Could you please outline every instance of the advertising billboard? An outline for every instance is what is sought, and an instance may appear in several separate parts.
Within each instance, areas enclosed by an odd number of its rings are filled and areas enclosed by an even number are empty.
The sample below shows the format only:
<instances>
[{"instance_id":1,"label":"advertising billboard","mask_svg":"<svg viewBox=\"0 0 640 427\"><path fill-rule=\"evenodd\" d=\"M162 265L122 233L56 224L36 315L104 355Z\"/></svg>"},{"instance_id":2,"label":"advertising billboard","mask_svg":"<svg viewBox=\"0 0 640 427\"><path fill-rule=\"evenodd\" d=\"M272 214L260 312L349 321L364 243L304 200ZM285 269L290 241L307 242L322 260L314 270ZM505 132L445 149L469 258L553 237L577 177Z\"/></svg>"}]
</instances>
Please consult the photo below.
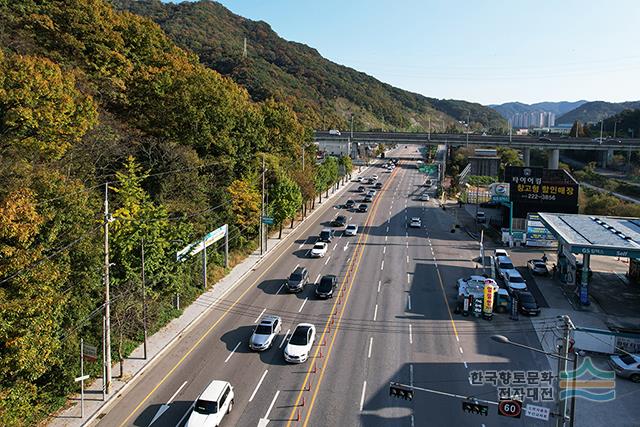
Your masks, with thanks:
<instances>
[{"instance_id":1,"label":"advertising billboard","mask_svg":"<svg viewBox=\"0 0 640 427\"><path fill-rule=\"evenodd\" d=\"M506 166L505 171L505 182L509 183L509 193L510 199L513 203L513 218L526 218L528 213L546 212L563 213L578 213L578 194L579 184L567 171L560 169L547 169L535 167Z\"/></svg>"},{"instance_id":2,"label":"advertising billboard","mask_svg":"<svg viewBox=\"0 0 640 427\"><path fill-rule=\"evenodd\" d=\"M556 245L557 241L555 237L544 225L540 220L539 214L530 213L527 215L526 232L526 245L534 247L551 247Z\"/></svg>"}]
</instances>

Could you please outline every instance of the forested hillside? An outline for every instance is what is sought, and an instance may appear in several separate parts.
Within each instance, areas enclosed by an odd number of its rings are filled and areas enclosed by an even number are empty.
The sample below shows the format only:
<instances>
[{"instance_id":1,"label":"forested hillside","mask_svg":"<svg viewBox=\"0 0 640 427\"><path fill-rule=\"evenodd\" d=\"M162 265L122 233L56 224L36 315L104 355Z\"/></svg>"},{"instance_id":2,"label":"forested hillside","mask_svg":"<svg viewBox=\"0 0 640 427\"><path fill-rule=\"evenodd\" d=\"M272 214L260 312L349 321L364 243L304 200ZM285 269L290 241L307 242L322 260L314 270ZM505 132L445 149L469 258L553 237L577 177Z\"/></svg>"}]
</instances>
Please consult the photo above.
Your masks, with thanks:
<instances>
[{"instance_id":1,"label":"forested hillside","mask_svg":"<svg viewBox=\"0 0 640 427\"><path fill-rule=\"evenodd\" d=\"M103 200L108 186L110 221L111 306L114 361L126 355L142 339L141 298L141 249L144 241L150 333L179 313L173 302L177 294L185 307L201 290L199 259L175 263L176 251L226 222L230 229L230 248L235 259L255 246L260 206L259 180L263 157L268 165L269 213L281 224L297 214L301 207L338 180L339 162L347 173L351 168L349 159L330 159L316 166L313 145L306 146L306 169L302 172L302 149L311 136L287 105L270 100L254 103L245 89L198 62L198 57L177 47L154 22L130 13L117 11L105 0L26 0L0 3L0 426L32 425L65 402L66 394L77 389L72 379L79 375L79 340L100 347L103 309ZM221 248L212 246L209 253L210 284L223 273ZM93 378L99 375L100 364L87 362L85 366Z\"/></svg>"},{"instance_id":2,"label":"forested hillside","mask_svg":"<svg viewBox=\"0 0 640 427\"><path fill-rule=\"evenodd\" d=\"M577 121L594 123L612 116L628 109L636 109L640 108L640 101L634 101L617 103L613 103L602 101L594 101L592 102L588 102L576 108L557 118L556 122L560 124L567 124Z\"/></svg>"},{"instance_id":3,"label":"forested hillside","mask_svg":"<svg viewBox=\"0 0 640 427\"><path fill-rule=\"evenodd\" d=\"M290 42L279 37L266 22L249 20L234 14L218 3L208 1L173 3L162 3L158 0L112 0L117 7L153 18L177 44L198 54L203 63L236 81L247 89L254 100L261 101L272 97L291 106L305 124L316 129L347 128L353 113L355 128L360 130L381 129L426 130L430 116L433 129L442 131L446 128L461 129L458 120L467 120L468 112L474 129L506 129L507 123L493 110L478 104L455 100L439 100L395 88L361 72L332 62L324 58L314 49L300 43ZM247 56L243 57L243 41L247 39Z\"/></svg>"},{"instance_id":4,"label":"forested hillside","mask_svg":"<svg viewBox=\"0 0 640 427\"><path fill-rule=\"evenodd\" d=\"M542 102L531 104L526 104L518 102L510 102L497 105L490 105L488 106L500 113L505 119L511 119L514 115L519 113L540 112L551 112L559 116L560 116L588 102L589 101L584 100L572 102L565 101L555 102Z\"/></svg>"}]
</instances>

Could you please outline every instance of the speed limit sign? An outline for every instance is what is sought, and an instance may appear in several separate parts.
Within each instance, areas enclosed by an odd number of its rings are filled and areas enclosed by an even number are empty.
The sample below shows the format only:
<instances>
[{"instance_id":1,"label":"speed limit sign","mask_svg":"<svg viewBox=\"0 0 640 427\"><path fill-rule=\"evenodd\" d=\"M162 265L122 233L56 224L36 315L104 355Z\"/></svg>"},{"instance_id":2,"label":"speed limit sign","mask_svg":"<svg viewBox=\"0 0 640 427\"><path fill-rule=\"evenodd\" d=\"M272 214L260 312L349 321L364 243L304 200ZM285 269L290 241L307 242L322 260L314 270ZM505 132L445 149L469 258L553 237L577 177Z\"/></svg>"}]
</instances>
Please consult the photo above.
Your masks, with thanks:
<instances>
[{"instance_id":1,"label":"speed limit sign","mask_svg":"<svg viewBox=\"0 0 640 427\"><path fill-rule=\"evenodd\" d=\"M500 400L498 407L498 411L499 415L515 418L520 418L522 410L522 402L517 400Z\"/></svg>"}]
</instances>

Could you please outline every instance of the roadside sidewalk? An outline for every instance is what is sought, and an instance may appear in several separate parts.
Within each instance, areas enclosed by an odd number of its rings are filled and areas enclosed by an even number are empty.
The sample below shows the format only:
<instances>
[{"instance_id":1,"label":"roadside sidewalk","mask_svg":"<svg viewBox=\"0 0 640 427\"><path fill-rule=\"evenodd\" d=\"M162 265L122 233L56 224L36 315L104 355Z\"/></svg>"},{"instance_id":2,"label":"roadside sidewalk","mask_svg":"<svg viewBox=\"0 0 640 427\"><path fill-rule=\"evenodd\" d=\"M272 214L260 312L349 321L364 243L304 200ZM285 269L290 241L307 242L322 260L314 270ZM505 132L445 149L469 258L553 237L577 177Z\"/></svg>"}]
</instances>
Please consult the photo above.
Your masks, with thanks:
<instances>
[{"instance_id":1,"label":"roadside sidewalk","mask_svg":"<svg viewBox=\"0 0 640 427\"><path fill-rule=\"evenodd\" d=\"M184 308L182 314L170 322L158 332L147 338L147 360L143 358L144 352L142 343L135 349L124 362L124 371L121 377L117 376L120 372L119 363L115 363L112 368L113 375L111 393L103 400L102 391L104 386L102 378L95 378L92 383L85 383L84 411L86 415L81 419L80 394L68 397L68 407L49 417L45 424L54 427L70 427L89 425L108 409L109 405L124 395L129 387L157 360L213 307L239 284L242 279L265 261L268 262L276 253L275 249L288 242L292 235L295 234L301 224L307 221L312 221L319 215L332 207L335 199L343 194L350 181L337 190L322 198L322 203L316 203L316 208L308 213L307 217L302 221L295 221L293 229L287 227L283 228L283 238L269 237L267 244L269 251L261 256L259 248L237 265L227 275L199 297L189 306ZM362 167L360 172L352 172L352 179L371 171L370 167ZM374 162L372 166L376 166L378 162ZM274 237L279 233L273 232Z\"/></svg>"}]
</instances>

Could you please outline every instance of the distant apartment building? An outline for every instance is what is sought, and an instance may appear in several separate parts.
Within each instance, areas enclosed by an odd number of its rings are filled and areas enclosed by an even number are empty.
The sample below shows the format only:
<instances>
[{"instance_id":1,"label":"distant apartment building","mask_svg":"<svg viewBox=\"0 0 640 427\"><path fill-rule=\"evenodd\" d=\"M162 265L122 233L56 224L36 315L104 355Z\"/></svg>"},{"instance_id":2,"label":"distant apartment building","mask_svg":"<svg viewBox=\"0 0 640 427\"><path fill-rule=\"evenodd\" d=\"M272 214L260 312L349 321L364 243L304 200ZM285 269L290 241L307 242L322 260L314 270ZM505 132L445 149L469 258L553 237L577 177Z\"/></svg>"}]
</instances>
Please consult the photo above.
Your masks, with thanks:
<instances>
[{"instance_id":1,"label":"distant apartment building","mask_svg":"<svg viewBox=\"0 0 640 427\"><path fill-rule=\"evenodd\" d=\"M538 111L536 112L518 113L512 116L511 119L512 126L515 128L546 127L552 127L555 125L555 121L556 117L554 113Z\"/></svg>"}]
</instances>

